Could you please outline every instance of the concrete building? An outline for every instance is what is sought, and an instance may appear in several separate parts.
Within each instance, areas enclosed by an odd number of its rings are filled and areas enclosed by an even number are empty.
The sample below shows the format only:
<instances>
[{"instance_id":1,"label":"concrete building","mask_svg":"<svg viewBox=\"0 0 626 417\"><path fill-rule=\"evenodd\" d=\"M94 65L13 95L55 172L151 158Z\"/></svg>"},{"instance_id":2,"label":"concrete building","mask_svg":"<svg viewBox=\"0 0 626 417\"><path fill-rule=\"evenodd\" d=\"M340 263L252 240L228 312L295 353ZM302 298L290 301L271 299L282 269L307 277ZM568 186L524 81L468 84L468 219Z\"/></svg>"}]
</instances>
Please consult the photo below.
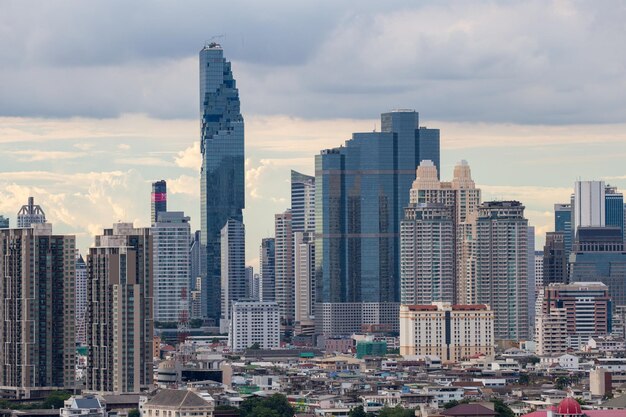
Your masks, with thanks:
<instances>
[{"instance_id":1,"label":"concrete building","mask_svg":"<svg viewBox=\"0 0 626 417\"><path fill-rule=\"evenodd\" d=\"M606 225L605 220L605 185L604 181L575 181L572 210L572 236L575 237L579 227L602 227Z\"/></svg>"},{"instance_id":2,"label":"concrete building","mask_svg":"<svg viewBox=\"0 0 626 417\"><path fill-rule=\"evenodd\" d=\"M90 391L120 393L139 392L151 386L153 381L153 253L153 244L150 228L134 228L132 223L115 223L111 229L104 229L103 235L95 236L95 245L90 250L87 258L88 272L88 310L87 339L90 345L86 373L86 389Z\"/></svg>"},{"instance_id":3,"label":"concrete building","mask_svg":"<svg viewBox=\"0 0 626 417\"><path fill-rule=\"evenodd\" d=\"M46 223L45 213L39 205L34 205L34 197L28 197L28 204L24 205L17 213L17 228L26 228L31 227L32 224L37 224Z\"/></svg>"},{"instance_id":4,"label":"concrete building","mask_svg":"<svg viewBox=\"0 0 626 417\"><path fill-rule=\"evenodd\" d=\"M560 355L567 352L567 311L563 308L554 308L547 312L541 312L536 316L535 331L536 355Z\"/></svg>"},{"instance_id":5,"label":"concrete building","mask_svg":"<svg viewBox=\"0 0 626 417\"><path fill-rule=\"evenodd\" d=\"M207 304L206 293L201 291L202 282L207 280L206 267L206 246L201 241L201 233L198 229L191 237L190 248L190 287L191 291L198 291L197 299L201 310L195 318L207 318Z\"/></svg>"},{"instance_id":6,"label":"concrete building","mask_svg":"<svg viewBox=\"0 0 626 417\"><path fill-rule=\"evenodd\" d=\"M74 388L75 378L76 337L75 330L75 273L76 269L75 246L75 237L67 235L54 235L50 224L31 223L28 229L0 229L0 331L2 346L0 350L0 388L6 396L17 398L36 398L45 395L47 391Z\"/></svg>"},{"instance_id":7,"label":"concrete building","mask_svg":"<svg viewBox=\"0 0 626 417\"><path fill-rule=\"evenodd\" d=\"M573 237L572 212L572 203L559 203L554 205L554 217L555 215L554 231L563 233L563 238L567 254L572 249Z\"/></svg>"},{"instance_id":8,"label":"concrete building","mask_svg":"<svg viewBox=\"0 0 626 417\"><path fill-rule=\"evenodd\" d=\"M476 272L475 289L478 303L489 305L494 312L495 322L495 339L500 340L525 340L529 336L527 284L528 253L527 246L528 221L524 217L524 206L518 201L496 201L483 203L479 208L476 220Z\"/></svg>"},{"instance_id":9,"label":"concrete building","mask_svg":"<svg viewBox=\"0 0 626 417\"><path fill-rule=\"evenodd\" d=\"M153 237L154 320L161 323L174 323L185 321L189 318L191 284L190 257L189 244L191 239L190 218L185 216L183 212L158 211L158 220L152 224L151 233Z\"/></svg>"},{"instance_id":10,"label":"concrete building","mask_svg":"<svg viewBox=\"0 0 626 417\"><path fill-rule=\"evenodd\" d=\"M292 224L292 215L291 210L287 209L284 213L275 214L275 299L280 308L281 314L281 328L286 330L292 328L295 316L295 304L294 299L295 295L294 258L294 248Z\"/></svg>"},{"instance_id":11,"label":"concrete building","mask_svg":"<svg viewBox=\"0 0 626 417\"><path fill-rule=\"evenodd\" d=\"M558 284L567 284L569 280L568 265L568 258L571 248L566 248L565 235L563 232L547 232L543 253L543 285Z\"/></svg>"},{"instance_id":12,"label":"concrete building","mask_svg":"<svg viewBox=\"0 0 626 417\"><path fill-rule=\"evenodd\" d=\"M291 201L292 223L292 228L294 232L311 232L315 230L315 177L304 174L291 170Z\"/></svg>"},{"instance_id":13,"label":"concrete building","mask_svg":"<svg viewBox=\"0 0 626 417\"><path fill-rule=\"evenodd\" d=\"M326 337L350 336L355 333L360 333L366 327L383 332L393 332L397 333L399 330L399 303L318 303L316 306L315 321L316 327L316 334L322 335Z\"/></svg>"},{"instance_id":14,"label":"concrete building","mask_svg":"<svg viewBox=\"0 0 626 417\"><path fill-rule=\"evenodd\" d=\"M471 230L466 227L465 223L474 215L481 201L481 190L476 188L471 175L471 170L467 161L461 161L455 165L452 181L446 182L440 181L436 165L431 161L425 160L420 163L416 171L416 177L412 184L410 192L409 207L418 207L427 204L437 204L442 205L449 209L452 222L452 263L453 275L452 284L452 299L462 303L471 303L474 297L474 278L475 272L473 252L475 240ZM413 304L409 297L405 303ZM427 304L434 300L422 300ZM424 303L420 301L416 304Z\"/></svg>"},{"instance_id":15,"label":"concrete building","mask_svg":"<svg viewBox=\"0 0 626 417\"><path fill-rule=\"evenodd\" d=\"M231 312L233 302L239 301L248 298L248 291L246 278L245 255L245 227L241 222L233 219L229 219L221 232L221 249L222 253L221 264L222 271L221 278L221 307L222 315L220 323L220 331L225 334L228 331Z\"/></svg>"},{"instance_id":16,"label":"concrete building","mask_svg":"<svg viewBox=\"0 0 626 417\"><path fill-rule=\"evenodd\" d=\"M534 258L535 280L535 296L539 295L538 294L538 289L544 286L543 274L544 262L544 251L534 251ZM534 299L533 302L534 305Z\"/></svg>"},{"instance_id":17,"label":"concrete building","mask_svg":"<svg viewBox=\"0 0 626 417\"><path fill-rule=\"evenodd\" d=\"M415 203L405 209L405 216L400 227L400 237L401 263L400 267L401 285L401 304L429 304L433 302L445 302L452 303L454 299L455 262L455 228L452 212L452 207L439 203Z\"/></svg>"},{"instance_id":18,"label":"concrete building","mask_svg":"<svg viewBox=\"0 0 626 417\"><path fill-rule=\"evenodd\" d=\"M212 417L215 409L215 404L213 399L210 395L197 393L190 390L183 390L163 389L142 405L142 417L183 417L187 416L204 417Z\"/></svg>"},{"instance_id":19,"label":"concrete building","mask_svg":"<svg viewBox=\"0 0 626 417\"><path fill-rule=\"evenodd\" d=\"M296 334L313 334L315 325L314 321L315 307L315 275L314 271L315 261L315 241L313 232L294 232L294 255L295 291L295 322L297 331Z\"/></svg>"},{"instance_id":20,"label":"concrete building","mask_svg":"<svg viewBox=\"0 0 626 417\"><path fill-rule=\"evenodd\" d=\"M232 304L232 318L230 324L229 341L229 345L233 351L238 352L242 351L256 344L262 349L271 349L280 347L280 310L277 302L256 302L238 301Z\"/></svg>"},{"instance_id":21,"label":"concrete building","mask_svg":"<svg viewBox=\"0 0 626 417\"><path fill-rule=\"evenodd\" d=\"M76 249L76 263L75 286L75 321L76 343L83 345L86 345L86 329L87 297L87 265L80 253Z\"/></svg>"},{"instance_id":22,"label":"concrete building","mask_svg":"<svg viewBox=\"0 0 626 417\"><path fill-rule=\"evenodd\" d=\"M260 250L260 271L259 294L260 301L275 301L276 298L275 293L275 253L276 249L275 242L275 238L264 238L261 243Z\"/></svg>"},{"instance_id":23,"label":"concrete building","mask_svg":"<svg viewBox=\"0 0 626 417\"><path fill-rule=\"evenodd\" d=\"M453 305L449 303L433 303L429 305L400 305L400 355L407 356L435 355L445 361L453 361L457 362L475 355L480 354L490 357L494 355L495 344L494 331L494 312L485 305Z\"/></svg>"},{"instance_id":24,"label":"concrete building","mask_svg":"<svg viewBox=\"0 0 626 417\"><path fill-rule=\"evenodd\" d=\"M567 346L577 349L586 344L590 337L596 335L608 335L611 331L611 324L612 306L608 287L602 283L592 282L566 284L553 284L545 288L542 305L542 315L550 315L555 310L564 310L566 317L566 338Z\"/></svg>"}]
</instances>

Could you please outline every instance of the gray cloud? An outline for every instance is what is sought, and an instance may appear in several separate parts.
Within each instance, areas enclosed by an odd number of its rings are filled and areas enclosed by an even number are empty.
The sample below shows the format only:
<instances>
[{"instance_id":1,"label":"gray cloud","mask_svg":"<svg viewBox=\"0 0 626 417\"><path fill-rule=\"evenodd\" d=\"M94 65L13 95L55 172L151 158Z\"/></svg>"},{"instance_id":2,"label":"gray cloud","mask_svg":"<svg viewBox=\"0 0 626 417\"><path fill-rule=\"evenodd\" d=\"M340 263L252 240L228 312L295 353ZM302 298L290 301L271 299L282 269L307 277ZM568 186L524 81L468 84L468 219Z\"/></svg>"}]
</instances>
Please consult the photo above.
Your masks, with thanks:
<instances>
[{"instance_id":1,"label":"gray cloud","mask_svg":"<svg viewBox=\"0 0 626 417\"><path fill-rule=\"evenodd\" d=\"M624 51L626 8L619 0L604 2L601 8L593 1L457 2L364 1L348 5L330 1L303 3L273 0L266 2L103 2L62 1L53 3L9 2L0 16L0 97L0 115L59 117L81 116L110 117L126 113L145 113L158 118L197 118L197 51L210 36L224 33L223 44L237 74L245 114L282 114L310 119L335 117L372 118L382 111L397 107L416 107L429 119L439 120L558 124L622 122L626 116L626 55Z\"/></svg>"}]
</instances>

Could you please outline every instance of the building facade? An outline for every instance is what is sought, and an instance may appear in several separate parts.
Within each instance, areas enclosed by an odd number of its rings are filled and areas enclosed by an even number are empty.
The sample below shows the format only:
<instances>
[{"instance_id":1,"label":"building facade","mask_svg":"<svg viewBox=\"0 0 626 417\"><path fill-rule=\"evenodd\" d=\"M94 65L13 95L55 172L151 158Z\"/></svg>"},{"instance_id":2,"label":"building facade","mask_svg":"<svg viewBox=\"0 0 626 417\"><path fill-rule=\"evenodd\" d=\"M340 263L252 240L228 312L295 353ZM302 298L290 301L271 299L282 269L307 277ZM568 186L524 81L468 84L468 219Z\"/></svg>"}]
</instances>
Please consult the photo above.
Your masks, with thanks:
<instances>
[{"instance_id":1,"label":"building facade","mask_svg":"<svg viewBox=\"0 0 626 417\"><path fill-rule=\"evenodd\" d=\"M200 100L201 134L200 144L202 157L201 178L201 239L206 248L206 283L203 288L207 301L207 316L217 322L221 316L220 283L221 266L220 233L229 218L242 222L245 195L244 174L244 122L240 110L239 94L231 68L231 63L224 58L223 50L219 44L211 43L200 50Z\"/></svg>"},{"instance_id":2,"label":"building facade","mask_svg":"<svg viewBox=\"0 0 626 417\"><path fill-rule=\"evenodd\" d=\"M87 339L89 347L86 375L86 389L90 391L121 393L143 391L153 384L153 242L150 228L136 228L130 223L115 223L111 229L104 229L103 235L96 236L94 247L90 248L87 259L88 273L88 308Z\"/></svg>"},{"instance_id":3,"label":"building facade","mask_svg":"<svg viewBox=\"0 0 626 417\"><path fill-rule=\"evenodd\" d=\"M0 334L2 338L0 377L0 388L7 394L17 398L39 397L51 390L75 388L75 298L74 284L76 265L74 236L52 234L52 225L32 223L28 229L0 229Z\"/></svg>"},{"instance_id":4,"label":"building facade","mask_svg":"<svg viewBox=\"0 0 626 417\"><path fill-rule=\"evenodd\" d=\"M232 304L232 318L230 324L229 341L229 345L233 351L240 352L256 344L262 349L271 349L280 347L280 310L277 302L251 302L239 301Z\"/></svg>"},{"instance_id":5,"label":"building facade","mask_svg":"<svg viewBox=\"0 0 626 417\"><path fill-rule=\"evenodd\" d=\"M524 215L524 206L518 201L495 201L483 203L479 208L476 223L476 299L479 304L489 305L494 312L495 322L495 339L500 340L525 340L529 336L527 284L528 253L527 244L528 222Z\"/></svg>"},{"instance_id":6,"label":"building facade","mask_svg":"<svg viewBox=\"0 0 626 417\"><path fill-rule=\"evenodd\" d=\"M276 297L275 286L275 252L276 254L275 238L264 238L261 243L260 250L260 270L259 293L259 297L260 301L275 301Z\"/></svg>"},{"instance_id":7,"label":"building facade","mask_svg":"<svg viewBox=\"0 0 626 417\"><path fill-rule=\"evenodd\" d=\"M293 326L295 315L295 290L294 286L295 282L294 269L294 248L292 222L293 221L291 210L286 211L275 215L275 300L279 306L281 314L281 328L288 329Z\"/></svg>"},{"instance_id":8,"label":"building facade","mask_svg":"<svg viewBox=\"0 0 626 417\"><path fill-rule=\"evenodd\" d=\"M221 254L222 252L221 265L222 270L221 277L221 308L222 314L220 327L222 333L228 332L228 322L231 316L232 304L237 301L248 298L248 291L246 278L245 255L245 228L242 222L230 218L226 223L221 232Z\"/></svg>"},{"instance_id":9,"label":"building facade","mask_svg":"<svg viewBox=\"0 0 626 417\"><path fill-rule=\"evenodd\" d=\"M191 281L189 242L191 238L190 219L181 212L158 211L158 220L152 226L151 231L153 238L153 258L154 266L153 270L154 284L154 320L161 323L175 323L188 321L189 313L189 301L191 289L190 285Z\"/></svg>"},{"instance_id":10,"label":"building facade","mask_svg":"<svg viewBox=\"0 0 626 417\"><path fill-rule=\"evenodd\" d=\"M304 174L291 170L291 201L292 223L292 228L294 232L307 232L315 230L315 177Z\"/></svg>"},{"instance_id":11,"label":"building facade","mask_svg":"<svg viewBox=\"0 0 626 417\"><path fill-rule=\"evenodd\" d=\"M546 312L541 311L536 317L535 330L536 354L541 356L545 355L549 356L566 354L568 348L567 337L567 311L563 308L553 308Z\"/></svg>"},{"instance_id":12,"label":"building facade","mask_svg":"<svg viewBox=\"0 0 626 417\"><path fill-rule=\"evenodd\" d=\"M555 220L554 231L563 233L563 239L565 244L565 248L567 253L572 249L573 236L572 232L573 228L572 221L572 203L558 203L554 205L554 212Z\"/></svg>"},{"instance_id":13,"label":"building facade","mask_svg":"<svg viewBox=\"0 0 626 417\"><path fill-rule=\"evenodd\" d=\"M315 333L327 337L351 336L352 334L362 332L364 328L372 329L378 332L386 332L397 333L399 330L399 303L317 303L315 315L316 328Z\"/></svg>"},{"instance_id":14,"label":"building facade","mask_svg":"<svg viewBox=\"0 0 626 417\"><path fill-rule=\"evenodd\" d=\"M295 333L302 332L309 333L314 328L315 300L315 276L314 272L315 258L315 243L314 232L294 232L294 263L295 285L295 297L294 302L296 329L300 329Z\"/></svg>"},{"instance_id":15,"label":"building facade","mask_svg":"<svg viewBox=\"0 0 626 417\"><path fill-rule=\"evenodd\" d=\"M76 261L75 284L75 321L76 343L82 345L86 345L86 336L87 302L87 284L88 280L87 267L86 263L83 257L79 253L76 249Z\"/></svg>"},{"instance_id":16,"label":"building facade","mask_svg":"<svg viewBox=\"0 0 626 417\"><path fill-rule=\"evenodd\" d=\"M566 284L569 280L568 257L570 249L567 248L567 244L565 240L565 232L547 232L543 253L543 285L549 285L555 283Z\"/></svg>"},{"instance_id":17,"label":"building facade","mask_svg":"<svg viewBox=\"0 0 626 417\"><path fill-rule=\"evenodd\" d=\"M433 303L428 305L401 305L400 310L400 354L404 356L423 355L429 355L438 356L443 361L459 361L480 354L489 357L493 357L495 348L494 327L494 313L485 305L453 305L449 303Z\"/></svg>"},{"instance_id":18,"label":"building facade","mask_svg":"<svg viewBox=\"0 0 626 417\"><path fill-rule=\"evenodd\" d=\"M5 216L0 215L0 229L8 229L10 226L10 222L8 217L3 217Z\"/></svg>"}]
</instances>

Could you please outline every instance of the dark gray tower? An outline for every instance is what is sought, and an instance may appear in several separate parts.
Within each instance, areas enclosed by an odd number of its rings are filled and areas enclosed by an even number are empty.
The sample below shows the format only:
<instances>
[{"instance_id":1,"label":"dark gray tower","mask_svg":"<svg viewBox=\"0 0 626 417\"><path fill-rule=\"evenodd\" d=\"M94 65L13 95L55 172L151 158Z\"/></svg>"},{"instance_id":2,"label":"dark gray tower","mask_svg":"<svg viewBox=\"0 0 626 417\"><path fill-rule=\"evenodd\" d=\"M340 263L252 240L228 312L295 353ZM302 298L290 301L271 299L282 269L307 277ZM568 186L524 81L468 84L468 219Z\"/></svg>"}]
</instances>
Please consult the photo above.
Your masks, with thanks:
<instances>
[{"instance_id":1,"label":"dark gray tower","mask_svg":"<svg viewBox=\"0 0 626 417\"><path fill-rule=\"evenodd\" d=\"M151 224L155 224L157 221L158 213L165 212L167 211L167 188L165 180L161 180L156 182L152 183L151 206Z\"/></svg>"},{"instance_id":2,"label":"dark gray tower","mask_svg":"<svg viewBox=\"0 0 626 417\"><path fill-rule=\"evenodd\" d=\"M222 47L218 44L212 43L200 50L200 100L202 165L201 172L201 239L206 248L206 277L202 289L207 301L207 316L218 322L221 314L220 303L221 285L220 281L221 265L220 231L230 218L243 223L242 211L244 207L244 124L240 109L239 95L229 62L224 59Z\"/></svg>"}]
</instances>

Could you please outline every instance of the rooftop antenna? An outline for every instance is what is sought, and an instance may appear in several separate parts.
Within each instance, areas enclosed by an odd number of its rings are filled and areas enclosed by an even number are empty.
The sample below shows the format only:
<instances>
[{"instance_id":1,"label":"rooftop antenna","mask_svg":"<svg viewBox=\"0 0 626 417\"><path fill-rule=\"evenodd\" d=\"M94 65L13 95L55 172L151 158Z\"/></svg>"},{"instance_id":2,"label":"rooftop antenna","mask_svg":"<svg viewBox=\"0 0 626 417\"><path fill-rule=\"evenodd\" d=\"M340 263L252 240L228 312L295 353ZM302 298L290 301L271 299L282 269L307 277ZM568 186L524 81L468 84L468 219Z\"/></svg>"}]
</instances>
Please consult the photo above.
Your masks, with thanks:
<instances>
[{"instance_id":1,"label":"rooftop antenna","mask_svg":"<svg viewBox=\"0 0 626 417\"><path fill-rule=\"evenodd\" d=\"M219 35L214 35L207 41L205 41L205 47L209 47L212 45L217 45L219 44L215 41L218 39L222 39L225 38L225 35L221 34Z\"/></svg>"}]
</instances>

